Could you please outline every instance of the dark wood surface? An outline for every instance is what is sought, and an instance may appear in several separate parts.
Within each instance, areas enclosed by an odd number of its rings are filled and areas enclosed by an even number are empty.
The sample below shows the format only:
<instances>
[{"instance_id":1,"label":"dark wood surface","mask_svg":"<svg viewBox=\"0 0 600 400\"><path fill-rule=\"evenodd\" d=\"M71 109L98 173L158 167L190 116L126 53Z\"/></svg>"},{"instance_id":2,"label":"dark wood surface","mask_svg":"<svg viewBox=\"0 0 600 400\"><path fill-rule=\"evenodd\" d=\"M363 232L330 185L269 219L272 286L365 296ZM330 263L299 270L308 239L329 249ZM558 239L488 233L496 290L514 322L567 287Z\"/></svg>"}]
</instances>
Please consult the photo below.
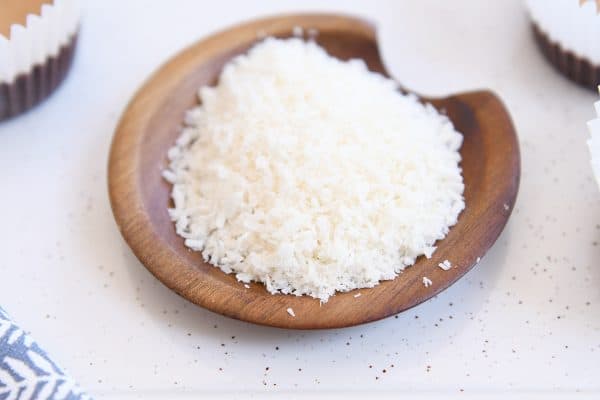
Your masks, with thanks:
<instances>
[{"instance_id":1,"label":"dark wood surface","mask_svg":"<svg viewBox=\"0 0 600 400\"><path fill-rule=\"evenodd\" d=\"M215 312L234 318L259 324L285 328L308 329L345 327L377 320L400 312L431 298L464 275L493 244L507 222L516 198L520 174L520 160L517 138L509 115L499 99L489 91L464 93L438 99L424 99L445 112L465 138L461 151L466 207L445 239L437 243L438 248L431 259L421 257L394 280L384 282L374 288L336 294L323 306L314 298L269 294L261 284L251 284L248 290L231 275L205 263L199 253L190 251L176 233L167 211L170 201L170 185L161 178L161 171L167 164L166 154L179 134L185 111L197 104L196 92L200 86L214 84L222 67L232 56L242 53L257 40L257 32L287 38L295 26L318 29L317 42L331 54L342 59L363 58L372 70L387 74L380 58L373 26L359 19L339 15L306 14L275 17L246 23L212 35L182 52L158 70L137 93L124 113L113 140L108 169L110 200L119 229L137 257L161 282L190 301ZM445 272L436 265L447 258L455 267ZM422 282L425 275L434 282L426 289ZM291 316L285 311L290 306L297 316Z\"/></svg>"}]
</instances>

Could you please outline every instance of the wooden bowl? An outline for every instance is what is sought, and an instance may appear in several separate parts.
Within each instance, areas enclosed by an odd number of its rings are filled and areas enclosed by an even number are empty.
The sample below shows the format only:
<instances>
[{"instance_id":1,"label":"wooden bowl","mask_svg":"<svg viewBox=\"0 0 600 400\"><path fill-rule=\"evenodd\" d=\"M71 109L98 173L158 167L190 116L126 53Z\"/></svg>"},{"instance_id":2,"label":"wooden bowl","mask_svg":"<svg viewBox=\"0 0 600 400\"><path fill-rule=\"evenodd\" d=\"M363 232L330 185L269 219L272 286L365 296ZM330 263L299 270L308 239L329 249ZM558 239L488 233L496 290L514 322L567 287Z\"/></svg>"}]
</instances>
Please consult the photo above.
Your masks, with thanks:
<instances>
[{"instance_id":1,"label":"wooden bowl","mask_svg":"<svg viewBox=\"0 0 600 400\"><path fill-rule=\"evenodd\" d=\"M517 193L520 174L520 160L517 138L509 115L499 99L489 91L470 92L437 99L424 99L446 113L465 138L461 151L466 207L446 238L437 243L438 248L431 259L421 257L394 280L383 282L374 288L336 294L325 304L307 296L271 295L258 283L248 289L234 277L204 262L200 254L189 250L177 234L167 212L170 202L170 185L160 175L167 164L166 153L180 133L185 111L197 104L197 89L205 85L214 85L224 64L233 57L244 52L264 34L280 37L290 37L295 26L318 30L316 41L332 55L341 59L363 58L371 70L387 75L379 55L375 31L371 25L362 20L346 16L322 14L304 14L275 17L246 23L213 35L188 48L159 69L139 91L128 106L115 133L110 154L108 176L111 205L120 231L139 260L164 284L188 300L215 312L240 320L282 328L309 329L346 327L377 320L403 311L432 297L450 285L472 268L496 240L508 220ZM437 265L447 258L454 267L446 272ZM425 275L434 283L428 289L421 283ZM286 310L291 307L297 316L292 317Z\"/></svg>"}]
</instances>

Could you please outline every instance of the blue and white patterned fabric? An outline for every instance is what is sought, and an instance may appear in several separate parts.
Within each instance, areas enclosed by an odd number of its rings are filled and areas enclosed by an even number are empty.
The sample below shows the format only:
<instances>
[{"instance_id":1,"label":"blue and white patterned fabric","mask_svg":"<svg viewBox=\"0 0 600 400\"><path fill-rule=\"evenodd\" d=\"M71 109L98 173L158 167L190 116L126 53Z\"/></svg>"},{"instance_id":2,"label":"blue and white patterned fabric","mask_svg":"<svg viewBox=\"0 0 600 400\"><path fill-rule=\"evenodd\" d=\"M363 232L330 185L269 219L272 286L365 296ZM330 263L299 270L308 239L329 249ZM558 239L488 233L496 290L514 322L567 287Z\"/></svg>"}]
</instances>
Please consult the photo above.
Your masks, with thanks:
<instances>
[{"instance_id":1,"label":"blue and white patterned fabric","mask_svg":"<svg viewBox=\"0 0 600 400\"><path fill-rule=\"evenodd\" d=\"M12 321L1 307L0 310L0 400L28 400L32 399L41 400L51 399L56 400L86 400L90 399L74 381L61 370L33 340L30 336Z\"/></svg>"}]
</instances>

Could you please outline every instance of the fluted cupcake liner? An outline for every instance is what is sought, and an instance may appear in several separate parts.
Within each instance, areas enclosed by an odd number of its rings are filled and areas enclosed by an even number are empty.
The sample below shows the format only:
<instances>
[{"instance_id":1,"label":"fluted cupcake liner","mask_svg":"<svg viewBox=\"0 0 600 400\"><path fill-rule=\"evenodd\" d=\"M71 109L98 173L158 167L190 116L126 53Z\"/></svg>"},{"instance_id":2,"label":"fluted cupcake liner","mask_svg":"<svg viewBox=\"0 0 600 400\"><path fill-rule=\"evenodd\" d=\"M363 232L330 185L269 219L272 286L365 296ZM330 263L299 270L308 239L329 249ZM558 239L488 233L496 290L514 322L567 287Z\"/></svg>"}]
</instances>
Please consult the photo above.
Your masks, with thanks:
<instances>
[{"instance_id":1,"label":"fluted cupcake liner","mask_svg":"<svg viewBox=\"0 0 600 400\"><path fill-rule=\"evenodd\" d=\"M592 90L597 90L598 85L600 85L600 65L595 65L589 60L563 48L560 44L553 42L545 32L534 22L532 25L537 44L544 55L558 71L573 81Z\"/></svg>"},{"instance_id":2,"label":"fluted cupcake liner","mask_svg":"<svg viewBox=\"0 0 600 400\"><path fill-rule=\"evenodd\" d=\"M66 76L71 66L74 56L77 43L77 35L74 35L68 43L60 48L57 55L49 57L44 63L33 66L30 72L18 75L11 83L0 83L0 121L7 119L20 114L34 107L48 97L60 84Z\"/></svg>"},{"instance_id":3,"label":"fluted cupcake liner","mask_svg":"<svg viewBox=\"0 0 600 400\"><path fill-rule=\"evenodd\" d=\"M0 121L17 115L28 110L49 96L56 87L62 82L70 67L76 46L80 17L79 0L54 0L42 5L40 12L28 14L24 25L16 23L11 26L8 37L0 34Z\"/></svg>"},{"instance_id":4,"label":"fluted cupcake liner","mask_svg":"<svg viewBox=\"0 0 600 400\"><path fill-rule=\"evenodd\" d=\"M590 138L588 141L588 146L590 151L591 157L591 163L595 176L600 188L600 100L595 103L596 118L588 122L588 126L590 133ZM600 90L600 87L597 88Z\"/></svg>"}]
</instances>

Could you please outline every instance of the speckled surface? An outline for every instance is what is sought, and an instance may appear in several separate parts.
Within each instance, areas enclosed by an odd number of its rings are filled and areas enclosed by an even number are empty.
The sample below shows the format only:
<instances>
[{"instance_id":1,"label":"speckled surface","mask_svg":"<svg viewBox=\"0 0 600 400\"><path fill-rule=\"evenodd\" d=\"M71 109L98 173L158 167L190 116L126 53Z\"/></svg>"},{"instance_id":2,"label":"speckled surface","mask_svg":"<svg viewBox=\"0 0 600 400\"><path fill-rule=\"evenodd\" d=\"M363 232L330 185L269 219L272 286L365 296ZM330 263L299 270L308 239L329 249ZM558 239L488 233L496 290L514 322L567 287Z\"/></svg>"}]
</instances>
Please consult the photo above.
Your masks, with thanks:
<instances>
[{"instance_id":1,"label":"speckled surface","mask_svg":"<svg viewBox=\"0 0 600 400\"><path fill-rule=\"evenodd\" d=\"M299 9L293 1L263 1L250 5L223 0L208 8L193 0L181 0L175 8L167 1L87 1L80 48L72 73L55 95L35 111L0 125L0 243L0 303L48 349L91 392L106 398L190 398L204 391L233 398L258 397L266 392L319 390L362 393L421 392L423 398L446 397L448 392L462 398L512 390L528 394L593 397L600 392L600 193L593 180L586 145L586 121L593 117L594 94L570 83L551 68L536 49L521 1L483 2L476 0L397 2L330 1L325 8L317 1L303 1L303 9L341 9L366 16L381 25L385 58L397 78L408 87L433 95L484 87L492 88L506 101L520 136L523 172L518 200L509 224L495 246L472 272L438 297L403 314L370 325L334 331L296 332L259 327L221 317L186 302L160 284L138 263L121 238L111 215L106 188L106 159L111 136L123 107L146 76L171 54L209 32L250 16Z\"/></svg>"}]
</instances>

